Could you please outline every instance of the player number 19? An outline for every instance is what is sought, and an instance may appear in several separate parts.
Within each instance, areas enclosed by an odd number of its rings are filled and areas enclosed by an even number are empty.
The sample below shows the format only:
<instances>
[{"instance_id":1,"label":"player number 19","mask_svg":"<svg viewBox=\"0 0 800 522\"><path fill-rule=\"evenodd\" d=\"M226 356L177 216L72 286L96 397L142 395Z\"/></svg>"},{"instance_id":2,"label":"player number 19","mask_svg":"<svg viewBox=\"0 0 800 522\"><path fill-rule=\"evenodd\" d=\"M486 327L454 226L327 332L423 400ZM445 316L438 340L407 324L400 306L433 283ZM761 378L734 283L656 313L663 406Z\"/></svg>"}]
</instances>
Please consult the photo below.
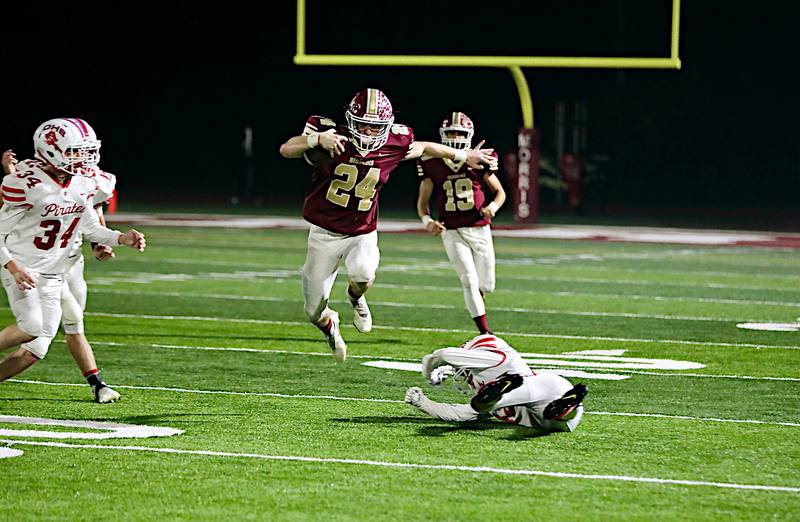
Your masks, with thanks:
<instances>
[{"instance_id":1,"label":"player number 19","mask_svg":"<svg viewBox=\"0 0 800 522\"><path fill-rule=\"evenodd\" d=\"M380 173L380 169L373 167L368 170L364 179L356 185L359 171L355 165L345 164L339 164L334 171L334 175L343 176L332 180L326 195L328 200L342 207L347 207L351 196L349 192L355 187L354 195L359 199L358 208L359 211L369 211L372 205L372 200L375 194L375 187L379 180Z\"/></svg>"},{"instance_id":2,"label":"player number 19","mask_svg":"<svg viewBox=\"0 0 800 522\"><path fill-rule=\"evenodd\" d=\"M453 212L457 210L464 211L474 208L474 197L472 183L470 179L466 178L460 178L455 180L455 184L450 180L446 180L443 185L447 198L445 205L445 210L449 212Z\"/></svg>"}]
</instances>

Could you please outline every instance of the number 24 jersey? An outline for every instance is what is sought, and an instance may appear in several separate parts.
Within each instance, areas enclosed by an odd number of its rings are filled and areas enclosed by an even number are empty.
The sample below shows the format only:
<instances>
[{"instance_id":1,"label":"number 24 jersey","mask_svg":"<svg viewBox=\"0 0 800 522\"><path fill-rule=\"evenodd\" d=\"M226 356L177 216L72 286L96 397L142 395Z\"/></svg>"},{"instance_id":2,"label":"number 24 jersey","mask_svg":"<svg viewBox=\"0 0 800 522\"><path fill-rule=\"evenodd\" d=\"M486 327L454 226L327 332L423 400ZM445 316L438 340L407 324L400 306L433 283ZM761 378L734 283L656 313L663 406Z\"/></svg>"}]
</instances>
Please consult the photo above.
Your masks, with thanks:
<instances>
[{"instance_id":1,"label":"number 24 jersey","mask_svg":"<svg viewBox=\"0 0 800 522\"><path fill-rule=\"evenodd\" d=\"M391 173L409 152L413 141L413 130L407 126L396 124L391 127L387 142L378 149L362 155L349 140L345 145L345 151L335 158L315 165L304 203L304 220L333 232L346 235L361 235L377 230L378 196L381 189L388 180ZM331 119L313 116L308 119L304 133L323 132L332 128L342 135L349 136L347 128L338 126Z\"/></svg>"}]
</instances>

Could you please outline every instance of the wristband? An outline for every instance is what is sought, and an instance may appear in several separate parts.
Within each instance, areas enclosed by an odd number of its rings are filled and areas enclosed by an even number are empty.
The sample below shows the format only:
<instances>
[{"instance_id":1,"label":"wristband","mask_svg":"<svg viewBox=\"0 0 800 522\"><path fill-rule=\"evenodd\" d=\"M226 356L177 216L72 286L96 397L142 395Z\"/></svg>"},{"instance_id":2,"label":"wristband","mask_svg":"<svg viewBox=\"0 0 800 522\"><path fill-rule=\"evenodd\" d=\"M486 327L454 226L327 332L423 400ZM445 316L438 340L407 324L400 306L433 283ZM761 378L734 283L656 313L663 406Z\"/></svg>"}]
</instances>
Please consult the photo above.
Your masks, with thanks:
<instances>
[{"instance_id":1,"label":"wristband","mask_svg":"<svg viewBox=\"0 0 800 522\"><path fill-rule=\"evenodd\" d=\"M467 151L462 149L458 149L455 153L453 159L453 161L457 163L461 163L466 161L468 155Z\"/></svg>"},{"instance_id":2,"label":"wristband","mask_svg":"<svg viewBox=\"0 0 800 522\"><path fill-rule=\"evenodd\" d=\"M487 208L489 208L496 214L499 209L499 205L495 202L493 201L487 205Z\"/></svg>"},{"instance_id":3,"label":"wristband","mask_svg":"<svg viewBox=\"0 0 800 522\"><path fill-rule=\"evenodd\" d=\"M307 144L309 149L317 147L319 144L319 133L316 133L308 135L307 140Z\"/></svg>"},{"instance_id":4,"label":"wristband","mask_svg":"<svg viewBox=\"0 0 800 522\"><path fill-rule=\"evenodd\" d=\"M421 217L422 224L427 228L427 225L434 220L428 215L425 215Z\"/></svg>"}]
</instances>

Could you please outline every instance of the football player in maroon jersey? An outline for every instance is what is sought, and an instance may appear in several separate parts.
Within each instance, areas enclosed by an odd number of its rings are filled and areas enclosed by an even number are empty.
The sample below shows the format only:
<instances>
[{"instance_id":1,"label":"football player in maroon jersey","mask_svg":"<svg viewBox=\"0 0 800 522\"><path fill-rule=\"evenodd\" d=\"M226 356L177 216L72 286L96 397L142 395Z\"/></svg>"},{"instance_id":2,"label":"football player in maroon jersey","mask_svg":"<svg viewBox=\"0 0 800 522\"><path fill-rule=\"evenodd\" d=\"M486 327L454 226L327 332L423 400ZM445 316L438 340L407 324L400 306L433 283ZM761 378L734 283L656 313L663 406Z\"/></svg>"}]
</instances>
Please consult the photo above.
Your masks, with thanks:
<instances>
[{"instance_id":1,"label":"football player in maroon jersey","mask_svg":"<svg viewBox=\"0 0 800 522\"><path fill-rule=\"evenodd\" d=\"M441 235L449 260L458 274L464 290L465 303L480 333L485 334L489 329L483 296L493 291L495 286L495 256L489 223L505 200L506 195L496 175L497 163L492 164L488 170L476 170L467 162L424 155L417 162L418 172L421 179L417 205L418 213L426 229L433 235ZM442 143L464 151L471 150L474 126L470 118L463 112L452 112L439 129ZM437 198L438 220L430 218L429 204L432 194ZM484 191L484 184L493 192L493 199L489 202Z\"/></svg>"},{"instance_id":2,"label":"football player in maroon jersey","mask_svg":"<svg viewBox=\"0 0 800 522\"><path fill-rule=\"evenodd\" d=\"M348 274L347 298L354 310L353 321L358 331L366 333L372 329L372 318L364 295L373 283L379 260L377 240L378 194L400 161L428 157L444 158L466 164L477 171L486 166L496 168L497 160L491 149L459 149L432 142L415 142L412 128L395 123L392 105L384 93L377 89L368 88L360 91L353 97L345 111L346 125L338 125L329 118L318 116L308 118L304 131L286 141L280 148L281 155L287 158L303 158L314 167L310 185L306 193L303 216L310 224L307 256L303 270L303 286L305 311L310 321L322 331L337 361L344 362L346 355L346 345L340 334L338 314L328 306L330 293L342 259Z\"/></svg>"}]
</instances>

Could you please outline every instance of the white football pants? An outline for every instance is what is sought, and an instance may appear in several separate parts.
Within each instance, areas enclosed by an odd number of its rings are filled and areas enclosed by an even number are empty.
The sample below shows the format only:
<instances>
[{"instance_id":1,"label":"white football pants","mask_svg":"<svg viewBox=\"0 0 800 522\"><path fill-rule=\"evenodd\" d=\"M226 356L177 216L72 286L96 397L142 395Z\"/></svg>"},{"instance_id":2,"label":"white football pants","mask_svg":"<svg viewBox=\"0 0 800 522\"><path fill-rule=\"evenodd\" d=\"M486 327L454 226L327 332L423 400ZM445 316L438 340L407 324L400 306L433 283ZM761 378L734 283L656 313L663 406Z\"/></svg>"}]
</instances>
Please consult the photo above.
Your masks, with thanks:
<instances>
[{"instance_id":1,"label":"white football pants","mask_svg":"<svg viewBox=\"0 0 800 522\"><path fill-rule=\"evenodd\" d=\"M541 372L531 376L525 376L523 385L505 394L496 405L493 413L503 409L524 406L525 410L522 416L524 425L538 426L547 431L572 431L580 424L583 414L583 406L577 407L575 417L568 421L560 421L544 419L544 410L549 403L560 398L572 388L572 384L564 378L556 374L545 372Z\"/></svg>"},{"instance_id":2,"label":"white football pants","mask_svg":"<svg viewBox=\"0 0 800 522\"><path fill-rule=\"evenodd\" d=\"M305 311L310 321L316 324L329 314L328 304L331 290L338 272L339 263L343 259L350 280L361 284L374 280L380 257L377 241L377 231L357 236L341 235L311 224L309 230L307 255L302 275Z\"/></svg>"},{"instance_id":3,"label":"white football pants","mask_svg":"<svg viewBox=\"0 0 800 522\"><path fill-rule=\"evenodd\" d=\"M2 269L2 282L8 297L9 303L19 328L30 335L36 337L33 341L24 343L20 346L27 350L40 359L46 355L50 344L57 331L61 316L61 290L63 278L61 274L42 274L31 272L36 286L28 290L19 290L12 276L7 269Z\"/></svg>"},{"instance_id":4,"label":"white football pants","mask_svg":"<svg viewBox=\"0 0 800 522\"><path fill-rule=\"evenodd\" d=\"M66 334L84 334L84 314L87 298L87 285L84 278L84 258L81 253L76 256L68 259L68 267L64 274L64 282L61 295L62 303L62 319L61 324Z\"/></svg>"},{"instance_id":5,"label":"white football pants","mask_svg":"<svg viewBox=\"0 0 800 522\"><path fill-rule=\"evenodd\" d=\"M495 290L495 257L490 226L486 225L481 227L464 227L453 230L446 230L441 234L447 255L458 275L464 290L464 297L466 305L472 317L477 317L485 314L485 307L482 295L490 293Z\"/></svg>"}]
</instances>

